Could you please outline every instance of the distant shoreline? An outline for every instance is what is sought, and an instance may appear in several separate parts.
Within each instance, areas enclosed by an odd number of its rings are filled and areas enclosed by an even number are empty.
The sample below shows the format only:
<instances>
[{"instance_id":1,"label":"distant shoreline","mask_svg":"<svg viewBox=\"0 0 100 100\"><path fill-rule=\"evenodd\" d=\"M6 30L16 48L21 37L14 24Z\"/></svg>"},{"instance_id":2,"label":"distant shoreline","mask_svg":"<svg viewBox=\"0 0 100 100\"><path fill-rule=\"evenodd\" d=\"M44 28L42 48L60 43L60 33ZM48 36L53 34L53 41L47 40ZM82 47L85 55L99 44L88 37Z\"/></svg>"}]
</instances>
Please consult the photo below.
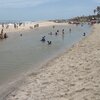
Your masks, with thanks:
<instances>
[{"instance_id":1,"label":"distant shoreline","mask_svg":"<svg viewBox=\"0 0 100 100\"><path fill-rule=\"evenodd\" d=\"M68 23L58 23L51 21L43 21L33 22L29 21L31 22L26 22L22 23L24 22L20 23L23 24L19 26L19 25L16 24L18 23L14 23L18 26L18 28L14 28L14 24L10 23L9 24L5 24L4 23L4 28L2 27L2 23L0 26L0 30L4 29L2 30L4 30L4 33L13 32L19 32L23 31L30 30L38 28L39 27L34 28L34 26L38 24L40 28L41 27L44 27L56 25L68 25ZM8 25L8 27L7 29L7 25Z\"/></svg>"}]
</instances>

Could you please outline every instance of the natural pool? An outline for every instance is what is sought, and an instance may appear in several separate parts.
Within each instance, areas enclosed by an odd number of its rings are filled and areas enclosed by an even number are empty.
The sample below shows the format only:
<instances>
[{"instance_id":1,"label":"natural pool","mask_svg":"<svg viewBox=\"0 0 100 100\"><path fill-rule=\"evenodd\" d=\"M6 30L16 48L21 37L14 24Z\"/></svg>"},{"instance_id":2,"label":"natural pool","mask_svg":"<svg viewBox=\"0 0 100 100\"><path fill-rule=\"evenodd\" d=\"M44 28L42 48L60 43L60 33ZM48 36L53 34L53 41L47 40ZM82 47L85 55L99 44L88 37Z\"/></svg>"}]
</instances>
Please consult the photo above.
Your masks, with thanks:
<instances>
[{"instance_id":1,"label":"natural pool","mask_svg":"<svg viewBox=\"0 0 100 100\"><path fill-rule=\"evenodd\" d=\"M83 34L85 31L86 35L90 35L89 34L91 30L91 28L89 25L85 24L82 28L81 25L75 26L76 25L72 25L66 26L68 25L62 26L55 26L55 28L52 28L52 26L47 27L43 27L36 29L31 30L24 32L8 33L9 37L8 39L4 40L0 40L0 86L7 83L11 81L17 77L19 77L21 74L26 72L32 69L34 70L38 64L39 64L46 61L48 58L52 58L55 56L56 56L62 52L66 49L70 48L71 46L79 41L83 38L84 38ZM45 43L43 43L39 40L41 40L42 36L46 36L46 41L48 41L48 40L52 41L52 44L50 45L47 44L47 42ZM59 28L59 32L57 36L56 37L55 33ZM62 29L64 29L64 35L62 35ZM52 35L48 34L48 33L52 32L53 33ZM70 27L72 31L70 33L69 31ZM22 37L19 35L22 34Z\"/></svg>"}]
</instances>

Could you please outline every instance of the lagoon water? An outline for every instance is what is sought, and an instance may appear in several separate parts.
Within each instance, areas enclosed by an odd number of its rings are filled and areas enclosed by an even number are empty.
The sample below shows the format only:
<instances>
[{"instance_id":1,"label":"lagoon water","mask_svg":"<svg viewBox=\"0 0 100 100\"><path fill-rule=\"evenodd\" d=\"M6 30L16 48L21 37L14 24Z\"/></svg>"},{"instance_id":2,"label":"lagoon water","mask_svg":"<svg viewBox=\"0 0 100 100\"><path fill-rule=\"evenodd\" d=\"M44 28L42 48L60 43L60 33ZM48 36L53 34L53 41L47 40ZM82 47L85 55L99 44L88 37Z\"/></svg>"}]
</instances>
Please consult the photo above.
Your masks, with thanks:
<instances>
[{"instance_id":1,"label":"lagoon water","mask_svg":"<svg viewBox=\"0 0 100 100\"><path fill-rule=\"evenodd\" d=\"M90 33L91 29L91 27L87 25L84 25L82 28L79 24L79 26L69 26L65 25L67 26L56 26L53 30L52 26L47 27L43 27L24 32L8 33L9 37L9 38L4 40L0 40L0 86L7 83L9 80L9 82L15 78L20 76L23 73L27 72L28 70L35 69L37 64L39 64L45 61L49 58L53 58L55 54L55 56L59 54L64 50L69 48L74 44L79 41L83 38L84 38L83 35L84 31L87 35ZM43 43L40 41L42 36L46 36L46 40L48 40L52 41L52 45L48 45L46 41L46 43ZM56 37L55 33L59 28L59 32L60 31ZM65 33L63 36L62 33L62 29L65 29ZM53 32L53 35L50 35L48 34L49 32ZM71 27L72 31L70 34L69 30ZM22 37L19 35L22 34Z\"/></svg>"}]
</instances>

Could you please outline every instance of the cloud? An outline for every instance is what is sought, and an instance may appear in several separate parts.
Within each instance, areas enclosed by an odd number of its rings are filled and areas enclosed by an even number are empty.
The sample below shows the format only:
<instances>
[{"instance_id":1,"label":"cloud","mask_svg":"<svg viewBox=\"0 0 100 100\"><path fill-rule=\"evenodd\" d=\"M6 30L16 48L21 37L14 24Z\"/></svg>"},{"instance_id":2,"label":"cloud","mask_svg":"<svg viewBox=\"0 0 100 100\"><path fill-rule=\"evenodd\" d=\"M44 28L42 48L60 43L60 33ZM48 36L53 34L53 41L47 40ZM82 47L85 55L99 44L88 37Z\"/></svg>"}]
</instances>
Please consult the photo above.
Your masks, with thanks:
<instances>
[{"instance_id":1,"label":"cloud","mask_svg":"<svg viewBox=\"0 0 100 100\"><path fill-rule=\"evenodd\" d=\"M0 2L0 8L18 8L29 7L33 7L46 3L50 2L52 0L3 0L1 1Z\"/></svg>"}]
</instances>

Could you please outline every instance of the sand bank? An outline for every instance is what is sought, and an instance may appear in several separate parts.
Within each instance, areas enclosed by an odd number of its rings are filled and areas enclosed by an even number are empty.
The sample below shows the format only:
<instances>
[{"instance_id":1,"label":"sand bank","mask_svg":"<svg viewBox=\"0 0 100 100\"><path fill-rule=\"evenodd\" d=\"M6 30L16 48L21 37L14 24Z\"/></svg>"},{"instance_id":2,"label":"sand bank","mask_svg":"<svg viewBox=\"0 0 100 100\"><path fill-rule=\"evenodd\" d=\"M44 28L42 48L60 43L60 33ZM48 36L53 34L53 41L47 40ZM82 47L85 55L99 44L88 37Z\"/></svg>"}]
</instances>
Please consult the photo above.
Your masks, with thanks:
<instances>
[{"instance_id":1,"label":"sand bank","mask_svg":"<svg viewBox=\"0 0 100 100\"><path fill-rule=\"evenodd\" d=\"M22 86L20 86L7 96L8 97L3 100L100 100L100 33L100 25L94 25L93 28L93 33L82 41L73 46L70 50L66 52L62 55L61 56L56 58L49 62L41 68L38 72L34 73L31 74L26 77L25 81Z\"/></svg>"},{"instance_id":2,"label":"sand bank","mask_svg":"<svg viewBox=\"0 0 100 100\"><path fill-rule=\"evenodd\" d=\"M41 21L37 22L25 22L20 25L21 26L17 25L19 27L15 28L14 29L14 24L5 24L3 29L1 24L0 26L0 30L4 29L4 33L13 32L26 31L26 30L37 29L33 27L35 26L34 25L40 24L39 25L39 27L44 27L56 25L66 25L69 23L57 23L49 21ZM17 23L16 22L16 24L17 24ZM8 28L7 29L7 27L8 27ZM38 27L37 26L37 28L38 28Z\"/></svg>"}]
</instances>

